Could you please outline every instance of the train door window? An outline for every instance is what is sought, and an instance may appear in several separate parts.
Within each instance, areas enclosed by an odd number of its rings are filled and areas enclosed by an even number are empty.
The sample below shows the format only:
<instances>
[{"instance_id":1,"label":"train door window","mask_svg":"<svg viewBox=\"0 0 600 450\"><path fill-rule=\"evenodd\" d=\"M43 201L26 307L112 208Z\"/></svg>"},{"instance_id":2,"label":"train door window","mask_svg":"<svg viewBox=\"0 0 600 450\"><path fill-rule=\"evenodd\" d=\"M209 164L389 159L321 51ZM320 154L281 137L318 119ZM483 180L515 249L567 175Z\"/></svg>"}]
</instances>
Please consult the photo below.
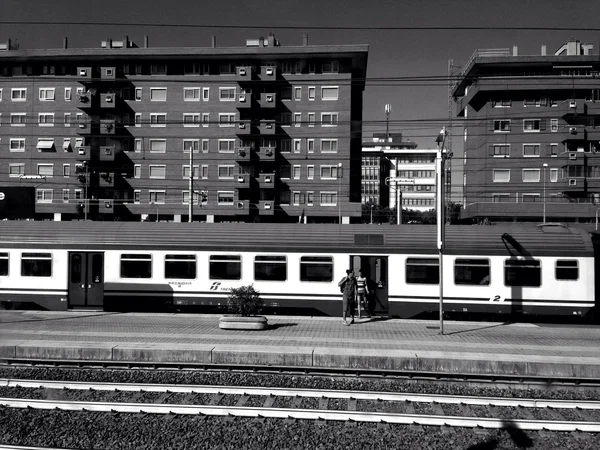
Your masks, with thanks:
<instances>
[{"instance_id":1,"label":"train door window","mask_svg":"<svg viewBox=\"0 0 600 450\"><path fill-rule=\"evenodd\" d=\"M541 286L541 264L539 260L505 260L504 270L505 282L505 286L537 287Z\"/></svg>"},{"instance_id":2,"label":"train door window","mask_svg":"<svg viewBox=\"0 0 600 450\"><path fill-rule=\"evenodd\" d=\"M165 257L165 279L196 279L196 255L187 255L167 254Z\"/></svg>"},{"instance_id":3,"label":"train door window","mask_svg":"<svg viewBox=\"0 0 600 450\"><path fill-rule=\"evenodd\" d=\"M152 258L150 254L121 254L121 278L152 278Z\"/></svg>"},{"instance_id":4,"label":"train door window","mask_svg":"<svg viewBox=\"0 0 600 450\"><path fill-rule=\"evenodd\" d=\"M70 273L70 277L71 283L81 283L82 259L81 254L72 254L71 256Z\"/></svg>"},{"instance_id":5,"label":"train door window","mask_svg":"<svg viewBox=\"0 0 600 450\"><path fill-rule=\"evenodd\" d=\"M406 265L406 284L439 284L439 258L407 258Z\"/></svg>"},{"instance_id":6,"label":"train door window","mask_svg":"<svg viewBox=\"0 0 600 450\"><path fill-rule=\"evenodd\" d=\"M49 253L23 253L21 260L21 276L28 277L52 277L52 255Z\"/></svg>"},{"instance_id":7,"label":"train door window","mask_svg":"<svg viewBox=\"0 0 600 450\"><path fill-rule=\"evenodd\" d=\"M4 253L0 253L0 276L8 276L9 272L9 254L6 252L2 252Z\"/></svg>"},{"instance_id":8,"label":"train door window","mask_svg":"<svg viewBox=\"0 0 600 450\"><path fill-rule=\"evenodd\" d=\"M555 267L555 278L558 280L576 280L579 278L578 261L576 260L557 260Z\"/></svg>"},{"instance_id":9,"label":"train door window","mask_svg":"<svg viewBox=\"0 0 600 450\"><path fill-rule=\"evenodd\" d=\"M302 256L300 262L300 280L303 281L330 282L333 280L333 258L329 256Z\"/></svg>"},{"instance_id":10,"label":"train door window","mask_svg":"<svg viewBox=\"0 0 600 450\"><path fill-rule=\"evenodd\" d=\"M211 255L209 258L209 279L233 280L237 280L241 279L241 255Z\"/></svg>"},{"instance_id":11,"label":"train door window","mask_svg":"<svg viewBox=\"0 0 600 450\"><path fill-rule=\"evenodd\" d=\"M103 255L99 254L93 254L92 257L92 280L95 284L103 282Z\"/></svg>"},{"instance_id":12,"label":"train door window","mask_svg":"<svg viewBox=\"0 0 600 450\"><path fill-rule=\"evenodd\" d=\"M287 278L287 262L285 256L278 256L256 255L254 262L254 279L258 281L285 281Z\"/></svg>"},{"instance_id":13,"label":"train door window","mask_svg":"<svg viewBox=\"0 0 600 450\"><path fill-rule=\"evenodd\" d=\"M454 279L456 285L484 285L488 286L490 283L490 261L487 259L464 259L456 258L454 266Z\"/></svg>"}]
</instances>

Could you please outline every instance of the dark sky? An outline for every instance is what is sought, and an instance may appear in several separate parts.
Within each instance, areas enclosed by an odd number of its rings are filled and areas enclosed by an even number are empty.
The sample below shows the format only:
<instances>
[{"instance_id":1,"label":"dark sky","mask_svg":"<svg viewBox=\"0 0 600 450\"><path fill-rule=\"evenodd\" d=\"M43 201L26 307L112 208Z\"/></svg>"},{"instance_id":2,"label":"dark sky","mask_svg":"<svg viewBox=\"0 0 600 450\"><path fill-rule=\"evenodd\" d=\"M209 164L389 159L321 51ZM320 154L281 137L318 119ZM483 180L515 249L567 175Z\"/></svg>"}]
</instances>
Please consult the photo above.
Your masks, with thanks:
<instances>
[{"instance_id":1,"label":"dark sky","mask_svg":"<svg viewBox=\"0 0 600 450\"><path fill-rule=\"evenodd\" d=\"M126 34L141 47L144 35L149 35L151 46L211 46L211 35L217 35L217 46L244 46L246 38L265 36L272 30L283 45L301 45L303 31L308 31L310 44L332 44L337 43L370 44L364 112L364 137L385 129L384 104L391 103L390 131L403 132L406 138L416 141L420 148L434 148L436 135L448 116L448 88L446 80L413 82L397 81L385 86L370 83L369 78L390 77L447 77L449 58L458 66L464 65L477 48L508 48L518 44L520 55L539 54L543 42L551 54L570 38L593 43L596 55L600 46L600 33L576 30L580 28L600 28L599 1L595 0L568 1L546 0L493 1L489 0L379 0L375 1L339 0L244 0L196 0L104 0L100 1L74 0L0 0L0 21L41 21L184 24L191 25L234 25L244 27L237 29L215 28L188 28L136 26L50 25L0 25L0 41L17 40L22 49L60 47L64 36L69 36L69 47L98 47L101 40L109 37L117 39ZM483 30L314 30L301 28L308 26L331 27L337 26L398 27L483 27ZM574 31L542 31L490 30L485 27L568 27ZM454 150L460 152L462 128L456 125L453 134ZM302 27L297 29L250 28L256 26Z\"/></svg>"}]
</instances>

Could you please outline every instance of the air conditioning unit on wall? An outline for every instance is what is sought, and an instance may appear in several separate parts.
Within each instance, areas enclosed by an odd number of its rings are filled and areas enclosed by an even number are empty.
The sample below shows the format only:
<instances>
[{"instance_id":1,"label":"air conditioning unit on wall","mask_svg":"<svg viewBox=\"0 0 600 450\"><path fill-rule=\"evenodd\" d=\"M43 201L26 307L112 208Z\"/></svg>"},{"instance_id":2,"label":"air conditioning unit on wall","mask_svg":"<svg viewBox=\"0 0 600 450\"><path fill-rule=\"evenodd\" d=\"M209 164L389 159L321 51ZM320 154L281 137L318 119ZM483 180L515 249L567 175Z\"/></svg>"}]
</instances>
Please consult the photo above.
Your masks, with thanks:
<instances>
[{"instance_id":1,"label":"air conditioning unit on wall","mask_svg":"<svg viewBox=\"0 0 600 450\"><path fill-rule=\"evenodd\" d=\"M577 184L577 180L575 179L569 179L569 186L576 186Z\"/></svg>"}]
</instances>

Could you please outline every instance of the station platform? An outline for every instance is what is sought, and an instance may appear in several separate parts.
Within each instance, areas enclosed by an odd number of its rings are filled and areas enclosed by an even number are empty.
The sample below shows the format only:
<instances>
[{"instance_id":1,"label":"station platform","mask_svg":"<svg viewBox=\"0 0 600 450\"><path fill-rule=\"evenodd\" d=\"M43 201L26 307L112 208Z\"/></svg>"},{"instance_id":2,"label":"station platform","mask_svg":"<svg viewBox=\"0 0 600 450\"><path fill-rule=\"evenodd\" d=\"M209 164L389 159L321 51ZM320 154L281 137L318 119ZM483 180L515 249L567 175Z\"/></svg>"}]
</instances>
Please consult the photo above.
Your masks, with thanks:
<instances>
[{"instance_id":1,"label":"station platform","mask_svg":"<svg viewBox=\"0 0 600 450\"><path fill-rule=\"evenodd\" d=\"M340 318L284 316L267 316L269 329L258 331L230 330L219 329L219 315L132 313L111 313L87 311L48 312L28 311L0 311L0 358L84 360L91 361L166 362L241 365L426 371L433 372L559 377L600 378L600 327L585 325L512 324L446 321L441 336L438 321L417 321L393 319L358 319L350 326L344 326Z\"/></svg>"}]
</instances>

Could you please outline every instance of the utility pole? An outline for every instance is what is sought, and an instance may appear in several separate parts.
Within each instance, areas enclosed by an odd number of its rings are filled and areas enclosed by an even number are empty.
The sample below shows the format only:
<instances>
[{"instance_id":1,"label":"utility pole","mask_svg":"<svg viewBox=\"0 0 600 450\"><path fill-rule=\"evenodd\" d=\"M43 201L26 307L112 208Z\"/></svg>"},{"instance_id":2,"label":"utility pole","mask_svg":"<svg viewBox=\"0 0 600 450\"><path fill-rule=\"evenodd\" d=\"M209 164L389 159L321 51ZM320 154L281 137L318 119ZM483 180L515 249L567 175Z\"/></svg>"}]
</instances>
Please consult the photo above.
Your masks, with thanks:
<instances>
[{"instance_id":1,"label":"utility pole","mask_svg":"<svg viewBox=\"0 0 600 450\"><path fill-rule=\"evenodd\" d=\"M391 112L391 104L387 104L385 105L386 123L386 135L385 137L387 143L389 139L389 119Z\"/></svg>"},{"instance_id":2,"label":"utility pole","mask_svg":"<svg viewBox=\"0 0 600 450\"><path fill-rule=\"evenodd\" d=\"M440 334L444 335L443 320L443 268L444 236L445 219L444 190L444 148L447 132L444 126L436 140L438 147L436 162L436 178L437 184L436 188L437 212L437 244L439 255L439 308Z\"/></svg>"}]
</instances>

